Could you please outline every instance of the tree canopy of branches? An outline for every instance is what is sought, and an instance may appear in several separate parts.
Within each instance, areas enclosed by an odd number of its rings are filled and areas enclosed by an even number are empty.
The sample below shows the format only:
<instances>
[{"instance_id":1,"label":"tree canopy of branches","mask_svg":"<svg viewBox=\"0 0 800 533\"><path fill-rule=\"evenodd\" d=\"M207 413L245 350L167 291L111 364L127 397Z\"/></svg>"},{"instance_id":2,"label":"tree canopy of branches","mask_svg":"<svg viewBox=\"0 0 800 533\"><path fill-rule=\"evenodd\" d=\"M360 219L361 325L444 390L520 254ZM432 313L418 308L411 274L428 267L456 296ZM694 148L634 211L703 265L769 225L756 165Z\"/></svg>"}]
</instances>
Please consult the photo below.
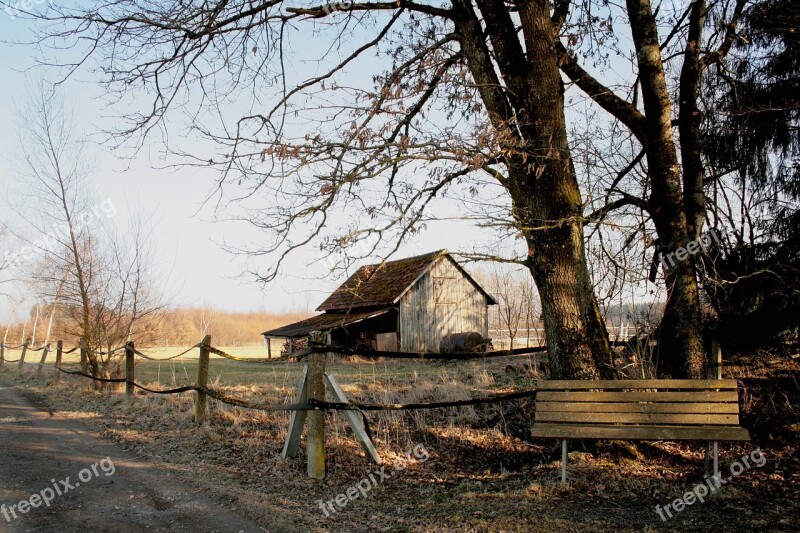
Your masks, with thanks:
<instances>
[{"instance_id":1,"label":"tree canopy of branches","mask_svg":"<svg viewBox=\"0 0 800 533\"><path fill-rule=\"evenodd\" d=\"M654 259L674 253L698 238L707 222L709 190L720 183L720 175L709 175L704 130L709 106L702 93L710 72L727 70L749 0L701 0L654 7L649 0L627 0L623 7L599 2L485 0L356 2L346 7L305 2L240 0L169 2L161 0L115 0L86 7L51 6L34 16L40 20L40 45L57 47L68 73L95 64L107 89L125 104L146 95L150 100L116 133L140 143L151 134L168 138L170 113L186 110L194 132L216 151L167 149L195 166L219 169L218 202L237 204L239 217L268 232L269 242L248 252L273 258L275 266L260 277L271 281L289 253L315 243L327 254L366 243L359 258L384 250L390 254L429 223L452 217L491 227L518 244L510 253L497 244L467 255L520 263L529 269L538 287L554 376L589 378L612 375L611 352L587 265L583 228L588 222L603 224L615 211L632 208L640 212L639 228L653 228ZM613 140L626 136L630 152L614 169L600 206L587 215L568 139L563 75L615 122ZM696 262L691 256L664 269L667 299L660 337L660 372L677 377L703 377L704 359ZM633 75L621 83L607 71L595 76L589 70L608 65L611 53L630 59ZM621 19L630 35L630 49L622 50L614 26ZM758 27L758 12L749 11L750 27Z\"/></svg>"},{"instance_id":2,"label":"tree canopy of branches","mask_svg":"<svg viewBox=\"0 0 800 533\"><path fill-rule=\"evenodd\" d=\"M318 242L326 252L373 238L390 252L427 223L445 215L434 213L437 199L459 200L463 214L483 209L481 217L521 243L511 255L478 251L472 255L522 263L529 269L539 288L553 375L585 379L611 374L611 351L585 259L583 204L567 140L558 35L568 16L569 3L559 3L553 13L547 1L508 4L500 0L456 1L439 5L403 0L396 2L356 2L346 8L278 1L181 2L116 0L87 9L55 6L42 13L42 42L75 49L77 59L66 67L76 69L92 59L98 61L109 90L123 98L142 87L151 97L151 104L120 131L123 136L145 135L167 125L166 117L173 108L211 108L218 117L237 116L212 128L198 113L193 121L194 130L214 142L218 153L194 157L194 163L221 169L220 192L241 186L240 205L254 207L242 216L271 235L270 243L252 252L276 257L278 267L287 253ZM317 74L305 79L294 73L297 64L314 64ZM372 76L358 78L357 64L371 66ZM336 217L336 209L347 206L347 223ZM383 60L380 66L369 63L373 53ZM275 269L261 277L272 279Z\"/></svg>"}]
</instances>

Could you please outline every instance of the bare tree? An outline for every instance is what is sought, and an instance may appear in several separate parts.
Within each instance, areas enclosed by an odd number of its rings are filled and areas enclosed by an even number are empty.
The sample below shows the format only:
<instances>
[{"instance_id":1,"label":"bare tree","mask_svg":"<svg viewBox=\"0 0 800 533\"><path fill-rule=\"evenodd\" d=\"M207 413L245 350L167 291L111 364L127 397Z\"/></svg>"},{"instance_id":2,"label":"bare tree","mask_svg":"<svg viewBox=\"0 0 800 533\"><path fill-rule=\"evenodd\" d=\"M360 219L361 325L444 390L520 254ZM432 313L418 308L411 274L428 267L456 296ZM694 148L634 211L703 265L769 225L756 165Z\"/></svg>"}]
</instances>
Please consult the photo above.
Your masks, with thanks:
<instances>
[{"instance_id":1,"label":"bare tree","mask_svg":"<svg viewBox=\"0 0 800 533\"><path fill-rule=\"evenodd\" d=\"M536 295L536 290L530 275L525 275L524 271L518 268L511 269L506 266L495 265L491 268L478 272L478 278L489 293L495 297L498 305L490 309L490 328L503 331L508 335L509 348L514 348L516 338L522 334L526 334L526 347L530 347L530 334L541 312Z\"/></svg>"},{"instance_id":2,"label":"bare tree","mask_svg":"<svg viewBox=\"0 0 800 533\"><path fill-rule=\"evenodd\" d=\"M20 153L22 167L31 184L26 204L41 216L24 218L30 223L27 240L30 252L27 263L22 266L41 297L60 312L67 333L81 338L89 351L89 367L94 377L107 377L118 370L119 359L111 350L130 339L134 326L162 310L160 297L152 278L153 251L149 231L141 220L129 225L124 234L105 222L116 213L116 208L110 200L96 201L88 192L88 176L82 144L69 117L63 110L56 95L43 87L22 115Z\"/></svg>"}]
</instances>

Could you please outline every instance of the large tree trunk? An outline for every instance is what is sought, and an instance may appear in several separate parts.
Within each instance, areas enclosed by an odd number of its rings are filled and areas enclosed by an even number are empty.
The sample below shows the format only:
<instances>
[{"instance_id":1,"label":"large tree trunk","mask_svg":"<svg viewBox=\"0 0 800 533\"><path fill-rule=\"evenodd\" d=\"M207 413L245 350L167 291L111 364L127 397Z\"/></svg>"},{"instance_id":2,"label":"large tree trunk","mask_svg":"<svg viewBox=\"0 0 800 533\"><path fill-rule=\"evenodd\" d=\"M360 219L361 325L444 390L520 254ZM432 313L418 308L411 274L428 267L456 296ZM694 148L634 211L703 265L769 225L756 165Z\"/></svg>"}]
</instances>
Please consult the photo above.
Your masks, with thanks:
<instances>
[{"instance_id":1,"label":"large tree trunk","mask_svg":"<svg viewBox=\"0 0 800 533\"><path fill-rule=\"evenodd\" d=\"M532 254L530 264L530 269L539 290L542 306L551 373L553 378L585 379L613 378L612 357L607 334L594 294L585 260L582 225L572 223L556 229L538 232L527 237Z\"/></svg>"},{"instance_id":2,"label":"large tree trunk","mask_svg":"<svg viewBox=\"0 0 800 533\"><path fill-rule=\"evenodd\" d=\"M677 152L672 133L670 96L667 87L656 24L649 0L627 0L628 13L639 66L639 75L645 112L646 150L651 187L650 210L661 244L661 253L668 256L689 243L690 235ZM704 372L704 356L701 330L698 286L692 256L665 262L668 298L659 336L658 363L660 373L675 377L700 378Z\"/></svg>"},{"instance_id":3,"label":"large tree trunk","mask_svg":"<svg viewBox=\"0 0 800 533\"><path fill-rule=\"evenodd\" d=\"M567 141L564 113L564 90L560 74L548 1L538 0L520 5L520 17L526 44L524 52L507 7L501 0L478 0L492 45L491 53L470 1L456 0L454 7L456 30L469 66L498 136L508 140L505 161L509 174L504 183L510 193L515 220L529 247L528 265L541 297L552 376L557 378L590 379L612 375L612 355L604 322L600 314L586 263L583 232L582 201ZM496 76L493 53L501 78Z\"/></svg>"}]
</instances>

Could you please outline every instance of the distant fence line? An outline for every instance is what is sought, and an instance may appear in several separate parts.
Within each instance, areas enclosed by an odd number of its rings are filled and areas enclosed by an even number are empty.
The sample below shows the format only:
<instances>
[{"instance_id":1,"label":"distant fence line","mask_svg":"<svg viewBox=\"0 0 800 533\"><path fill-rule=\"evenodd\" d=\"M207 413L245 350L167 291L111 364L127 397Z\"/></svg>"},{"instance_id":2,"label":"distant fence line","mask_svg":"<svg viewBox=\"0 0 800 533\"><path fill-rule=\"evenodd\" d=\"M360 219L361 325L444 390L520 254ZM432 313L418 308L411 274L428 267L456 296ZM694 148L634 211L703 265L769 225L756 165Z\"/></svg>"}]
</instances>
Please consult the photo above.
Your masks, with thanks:
<instances>
[{"instance_id":1,"label":"distant fence line","mask_svg":"<svg viewBox=\"0 0 800 533\"><path fill-rule=\"evenodd\" d=\"M546 340L544 327L539 326L520 326L512 329L511 333L508 328L490 328L488 331L488 336L496 347L501 347L514 348L514 346L540 346L544 344ZM606 328L609 338L614 340L614 342L622 342L637 334L637 327L629 322L624 322L617 325L611 325L607 323Z\"/></svg>"}]
</instances>

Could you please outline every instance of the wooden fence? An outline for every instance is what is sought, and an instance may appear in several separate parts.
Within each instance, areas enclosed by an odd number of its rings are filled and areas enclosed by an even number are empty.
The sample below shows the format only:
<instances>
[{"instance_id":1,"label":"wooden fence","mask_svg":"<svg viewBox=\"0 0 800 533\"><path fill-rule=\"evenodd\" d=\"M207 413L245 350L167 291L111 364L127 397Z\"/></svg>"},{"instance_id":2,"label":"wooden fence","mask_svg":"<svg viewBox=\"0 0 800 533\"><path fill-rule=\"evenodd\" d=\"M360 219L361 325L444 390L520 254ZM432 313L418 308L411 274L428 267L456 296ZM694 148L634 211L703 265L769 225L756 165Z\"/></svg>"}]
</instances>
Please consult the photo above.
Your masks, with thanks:
<instances>
[{"instance_id":1,"label":"wooden fence","mask_svg":"<svg viewBox=\"0 0 800 533\"><path fill-rule=\"evenodd\" d=\"M305 359L294 404L264 404L231 397L208 387L209 363L211 353L241 363L275 363L277 359L256 359L236 357L212 346L210 336L206 336L203 340L182 353L167 358L154 358L137 350L133 341L102 355L120 354L124 361L124 377L102 377L90 374L88 365L90 350L82 344L65 351L61 341L56 343L54 373L57 382L64 373L104 383L125 383L125 395L132 401L136 388L152 394L176 394L195 392L194 421L200 426L208 420L208 397L229 405L257 410L290 412L290 422L282 453L283 458L297 457L303 426L308 426L306 448L308 477L322 479L325 474L325 412L329 410L339 412L344 416L367 457L378 465L382 462L371 439L365 412L377 411L431 409L486 404L535 397L537 388L467 400L407 404L363 404L349 401L335 377L326 370L326 358L336 355L357 355L370 358L431 359L461 361L528 354L546 351L545 347L521 348L488 352L424 353L391 352L343 348L313 344L301 352L293 354L290 359ZM137 357L153 361L168 361L185 355L195 349L199 349L199 361L196 380L193 384L171 389L151 389L136 382L135 366ZM29 352L42 352L36 371L37 376L42 374L51 345L33 348L26 343L19 346L8 346L0 343L0 368L8 363L18 363L18 368L23 368ZM80 349L80 370L62 369L62 356ZM20 350L20 358L7 359L9 350ZM335 400L326 401L326 392Z\"/></svg>"}]
</instances>

